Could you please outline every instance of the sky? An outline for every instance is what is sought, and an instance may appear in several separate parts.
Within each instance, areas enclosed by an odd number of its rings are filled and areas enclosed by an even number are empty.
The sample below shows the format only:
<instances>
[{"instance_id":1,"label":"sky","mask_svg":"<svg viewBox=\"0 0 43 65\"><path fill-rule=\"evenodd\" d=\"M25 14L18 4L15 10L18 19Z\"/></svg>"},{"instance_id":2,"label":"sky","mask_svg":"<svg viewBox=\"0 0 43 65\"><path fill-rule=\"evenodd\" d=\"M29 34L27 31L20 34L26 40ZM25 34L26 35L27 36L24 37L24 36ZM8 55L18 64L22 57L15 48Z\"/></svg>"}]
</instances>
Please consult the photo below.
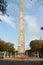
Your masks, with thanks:
<instances>
[{"instance_id":1,"label":"sky","mask_svg":"<svg viewBox=\"0 0 43 65\"><path fill-rule=\"evenodd\" d=\"M43 39L43 30L42 32L41 27L43 27L43 1L41 0L32 0L34 1L28 0L24 0L24 26L25 32L24 30L25 40L25 49L30 49L30 46L29 45L32 40L39 40L40 38ZM0 37L1 39L7 41L5 42L9 42L14 43L14 46L17 50L18 48L18 33L19 29L18 31L19 24L20 12L20 0L6 0L7 2L7 6L8 4L7 9L7 14L10 14L9 15L8 17L5 13L5 15L0 15L0 19L2 20L0 23ZM41 4L42 4L42 5L41 6ZM1 14L1 11L0 13Z\"/></svg>"}]
</instances>

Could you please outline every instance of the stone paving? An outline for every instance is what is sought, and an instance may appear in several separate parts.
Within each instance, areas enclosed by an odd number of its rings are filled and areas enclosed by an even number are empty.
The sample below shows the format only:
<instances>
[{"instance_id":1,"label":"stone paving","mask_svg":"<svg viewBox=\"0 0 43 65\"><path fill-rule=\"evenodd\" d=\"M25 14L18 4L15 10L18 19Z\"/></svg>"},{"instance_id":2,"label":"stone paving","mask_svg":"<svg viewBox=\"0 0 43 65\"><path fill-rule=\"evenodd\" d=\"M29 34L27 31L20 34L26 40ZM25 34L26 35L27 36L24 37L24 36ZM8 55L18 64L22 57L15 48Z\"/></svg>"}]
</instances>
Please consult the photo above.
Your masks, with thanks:
<instances>
[{"instance_id":1,"label":"stone paving","mask_svg":"<svg viewBox=\"0 0 43 65\"><path fill-rule=\"evenodd\" d=\"M43 61L22 61L10 60L0 60L0 65L43 65Z\"/></svg>"},{"instance_id":2,"label":"stone paving","mask_svg":"<svg viewBox=\"0 0 43 65\"><path fill-rule=\"evenodd\" d=\"M5 58L0 60L10 60L21 61L43 61L43 58L38 58L34 57L31 57L27 58Z\"/></svg>"},{"instance_id":3,"label":"stone paving","mask_svg":"<svg viewBox=\"0 0 43 65\"><path fill-rule=\"evenodd\" d=\"M3 58L5 59L0 59L0 65L43 65L43 59L37 58Z\"/></svg>"}]
</instances>

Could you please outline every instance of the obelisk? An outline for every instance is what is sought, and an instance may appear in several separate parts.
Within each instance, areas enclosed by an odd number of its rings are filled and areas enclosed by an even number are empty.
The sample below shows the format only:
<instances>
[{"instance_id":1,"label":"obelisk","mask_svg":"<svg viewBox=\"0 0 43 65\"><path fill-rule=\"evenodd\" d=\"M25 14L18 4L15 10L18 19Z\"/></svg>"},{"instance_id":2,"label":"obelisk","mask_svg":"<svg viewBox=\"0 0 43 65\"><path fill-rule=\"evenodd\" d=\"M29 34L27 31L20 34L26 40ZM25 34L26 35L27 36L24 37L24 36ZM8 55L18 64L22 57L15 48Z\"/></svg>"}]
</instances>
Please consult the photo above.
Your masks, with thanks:
<instances>
[{"instance_id":1,"label":"obelisk","mask_svg":"<svg viewBox=\"0 0 43 65\"><path fill-rule=\"evenodd\" d=\"M19 31L18 44L18 54L20 55L24 55L25 53L25 43L24 30L24 2L23 1L25 0L20 0L20 16L19 27Z\"/></svg>"}]
</instances>

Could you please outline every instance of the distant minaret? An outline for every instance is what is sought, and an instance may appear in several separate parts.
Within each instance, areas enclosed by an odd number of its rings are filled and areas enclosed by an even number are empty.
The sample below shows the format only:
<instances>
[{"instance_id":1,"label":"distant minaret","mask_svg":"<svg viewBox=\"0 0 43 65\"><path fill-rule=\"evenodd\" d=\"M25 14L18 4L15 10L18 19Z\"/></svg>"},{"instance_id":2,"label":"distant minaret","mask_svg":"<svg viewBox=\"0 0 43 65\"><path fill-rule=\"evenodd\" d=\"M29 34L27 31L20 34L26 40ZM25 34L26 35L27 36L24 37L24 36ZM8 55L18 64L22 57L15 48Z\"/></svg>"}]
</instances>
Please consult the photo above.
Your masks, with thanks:
<instances>
[{"instance_id":1,"label":"distant minaret","mask_svg":"<svg viewBox=\"0 0 43 65\"><path fill-rule=\"evenodd\" d=\"M19 28L19 32L18 45L18 54L21 55L23 54L24 56L25 52L25 44L24 31L24 5L23 1L25 0L20 0L20 15Z\"/></svg>"}]
</instances>

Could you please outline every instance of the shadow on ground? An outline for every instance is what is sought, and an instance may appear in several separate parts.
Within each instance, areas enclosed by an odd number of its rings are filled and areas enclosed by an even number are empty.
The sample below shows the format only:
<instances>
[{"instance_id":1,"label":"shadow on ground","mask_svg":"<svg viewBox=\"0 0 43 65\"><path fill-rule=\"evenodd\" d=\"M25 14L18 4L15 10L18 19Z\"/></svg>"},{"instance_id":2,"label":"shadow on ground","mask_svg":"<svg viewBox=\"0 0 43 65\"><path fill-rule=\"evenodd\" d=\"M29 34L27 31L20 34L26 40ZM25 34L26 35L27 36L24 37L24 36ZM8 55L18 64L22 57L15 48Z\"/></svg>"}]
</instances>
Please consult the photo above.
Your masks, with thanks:
<instances>
[{"instance_id":1,"label":"shadow on ground","mask_svg":"<svg viewBox=\"0 0 43 65\"><path fill-rule=\"evenodd\" d=\"M0 60L0 65L43 65L43 61L19 61L11 60L13 61L9 60Z\"/></svg>"}]
</instances>

